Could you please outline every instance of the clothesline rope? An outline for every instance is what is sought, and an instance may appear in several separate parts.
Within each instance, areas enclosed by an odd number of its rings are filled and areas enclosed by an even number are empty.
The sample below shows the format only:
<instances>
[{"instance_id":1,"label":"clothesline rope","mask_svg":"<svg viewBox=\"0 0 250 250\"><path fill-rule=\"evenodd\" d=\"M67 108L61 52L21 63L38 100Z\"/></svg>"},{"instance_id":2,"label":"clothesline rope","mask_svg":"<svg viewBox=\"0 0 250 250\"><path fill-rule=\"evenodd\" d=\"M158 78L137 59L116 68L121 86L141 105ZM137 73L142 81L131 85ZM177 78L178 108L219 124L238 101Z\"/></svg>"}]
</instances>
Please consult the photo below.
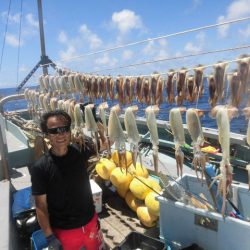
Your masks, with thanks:
<instances>
[{"instance_id":1,"label":"clothesline rope","mask_svg":"<svg viewBox=\"0 0 250 250\"><path fill-rule=\"evenodd\" d=\"M224 25L226 25L239 22L250 20L250 17L244 17L246 18L241 18L228 21L222 22L215 24L190 29L174 33L161 36L153 38L149 38L144 40L133 42L126 44L119 45L111 48L101 50L88 53L73 57L72 57L58 61L57 60L56 64L63 62L70 61L84 57L86 57L98 54L116 50L118 49L125 48L131 46L137 45L148 42L162 39L185 34L198 31L212 28ZM40 66L47 66L51 64L52 63L47 63Z\"/></svg>"},{"instance_id":2,"label":"clothesline rope","mask_svg":"<svg viewBox=\"0 0 250 250\"><path fill-rule=\"evenodd\" d=\"M243 49L250 48L250 43L249 45L245 45L237 47L225 49L208 51L203 52L199 53L190 54L182 56L171 57L169 58L164 58L156 60L147 61L138 63L120 66L112 68L108 68L95 71L88 73L89 74L94 74L105 71L111 71L119 69L127 68L131 67L144 65L147 64L156 63L165 61L181 59L191 57L202 55L224 52L238 50ZM205 65L201 67L206 68L213 66L214 64L210 65ZM235 59L237 60L227 61L228 62L232 62L242 60L240 59Z\"/></svg>"}]
</instances>

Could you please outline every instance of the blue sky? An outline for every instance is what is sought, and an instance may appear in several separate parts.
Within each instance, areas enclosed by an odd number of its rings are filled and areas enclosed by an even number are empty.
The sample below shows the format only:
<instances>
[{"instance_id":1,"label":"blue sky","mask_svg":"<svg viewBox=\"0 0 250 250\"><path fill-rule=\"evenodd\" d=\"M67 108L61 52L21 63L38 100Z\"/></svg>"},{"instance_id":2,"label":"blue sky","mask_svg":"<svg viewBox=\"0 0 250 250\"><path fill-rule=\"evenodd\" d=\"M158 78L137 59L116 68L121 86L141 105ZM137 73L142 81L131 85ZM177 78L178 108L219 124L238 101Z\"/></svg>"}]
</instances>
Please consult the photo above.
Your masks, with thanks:
<instances>
[{"instance_id":1,"label":"blue sky","mask_svg":"<svg viewBox=\"0 0 250 250\"><path fill-rule=\"evenodd\" d=\"M87 56L72 60L68 60L73 57L123 44L173 33L216 23L250 16L250 0L222 0L218 1L192 0L179 1L169 0L151 0L145 1L99 0L86 1L76 0L72 1L42 0L47 55L60 66L85 73L141 62L201 52L211 50L235 47L250 44L250 21L241 22L230 25L168 38L91 56ZM21 37L19 69L17 70L19 24L20 16L20 0L12 0L8 29L0 74L0 88L17 86L40 59L40 46L36 0L23 0L22 27ZM106 70L99 74L124 75L150 74L154 71L165 72L172 68L177 69L184 67L191 68L200 63L205 65L215 63L220 60L232 60L244 53L249 53L250 49L193 57L189 59L180 59L110 71ZM0 49L2 49L9 0L1 1L0 10ZM32 85L37 83L37 78L42 73L40 69L26 85ZM237 64L231 64L231 69L235 68ZM213 69L207 68L206 74ZM54 70L50 70L50 74L54 74Z\"/></svg>"}]
</instances>

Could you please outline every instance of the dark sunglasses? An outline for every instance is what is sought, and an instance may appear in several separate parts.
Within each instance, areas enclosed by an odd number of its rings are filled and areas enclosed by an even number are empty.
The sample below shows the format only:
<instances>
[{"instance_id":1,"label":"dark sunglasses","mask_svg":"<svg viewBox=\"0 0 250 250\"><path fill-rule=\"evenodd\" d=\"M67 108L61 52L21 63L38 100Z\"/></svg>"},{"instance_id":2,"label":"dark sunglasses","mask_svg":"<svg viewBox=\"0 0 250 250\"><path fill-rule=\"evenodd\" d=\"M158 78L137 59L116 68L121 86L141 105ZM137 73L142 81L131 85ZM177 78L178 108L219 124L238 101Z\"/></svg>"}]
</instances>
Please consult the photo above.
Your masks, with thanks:
<instances>
[{"instance_id":1,"label":"dark sunglasses","mask_svg":"<svg viewBox=\"0 0 250 250\"><path fill-rule=\"evenodd\" d=\"M47 132L49 134L56 134L68 132L70 131L70 127L68 124L67 126L52 128L49 129L48 127Z\"/></svg>"}]
</instances>

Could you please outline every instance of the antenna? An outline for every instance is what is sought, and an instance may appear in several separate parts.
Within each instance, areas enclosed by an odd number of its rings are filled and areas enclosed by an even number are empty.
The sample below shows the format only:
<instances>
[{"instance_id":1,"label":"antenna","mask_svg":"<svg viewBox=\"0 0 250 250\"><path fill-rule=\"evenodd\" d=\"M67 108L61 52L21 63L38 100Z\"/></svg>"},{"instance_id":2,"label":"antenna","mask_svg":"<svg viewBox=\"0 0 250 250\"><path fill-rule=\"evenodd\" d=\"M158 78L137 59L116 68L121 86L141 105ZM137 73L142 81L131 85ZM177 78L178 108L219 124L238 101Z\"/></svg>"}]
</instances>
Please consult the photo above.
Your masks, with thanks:
<instances>
[{"instance_id":1,"label":"antenna","mask_svg":"<svg viewBox=\"0 0 250 250\"><path fill-rule=\"evenodd\" d=\"M49 64L52 68L56 69L56 65L46 54L45 43L44 32L43 21L42 4L41 0L37 0L38 12L39 23L40 39L41 54L41 58L40 60L28 74L24 79L18 86L16 90L17 90L18 93L26 83L39 67L40 67L41 64L43 69L43 74L46 75L48 74L48 68Z\"/></svg>"}]
</instances>

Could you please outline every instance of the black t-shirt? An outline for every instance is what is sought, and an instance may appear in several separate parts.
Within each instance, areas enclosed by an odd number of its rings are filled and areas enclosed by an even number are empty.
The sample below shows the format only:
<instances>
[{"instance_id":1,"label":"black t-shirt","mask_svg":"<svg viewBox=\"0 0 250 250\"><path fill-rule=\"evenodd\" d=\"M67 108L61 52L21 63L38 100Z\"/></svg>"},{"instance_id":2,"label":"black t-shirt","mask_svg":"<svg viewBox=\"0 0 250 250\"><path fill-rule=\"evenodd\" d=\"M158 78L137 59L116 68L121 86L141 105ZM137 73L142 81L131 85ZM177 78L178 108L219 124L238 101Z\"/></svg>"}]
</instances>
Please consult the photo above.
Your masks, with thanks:
<instances>
[{"instance_id":1,"label":"black t-shirt","mask_svg":"<svg viewBox=\"0 0 250 250\"><path fill-rule=\"evenodd\" d=\"M48 210L50 218L50 223L53 228L68 229L77 228L86 225L92 218L95 211L89 179L87 172L87 159L94 153L89 148L81 152L75 147L71 145L68 148L68 153L64 156L60 157L53 155L50 151L40 158L31 169L32 193L34 195L41 195L46 194L47 196Z\"/></svg>"}]
</instances>

